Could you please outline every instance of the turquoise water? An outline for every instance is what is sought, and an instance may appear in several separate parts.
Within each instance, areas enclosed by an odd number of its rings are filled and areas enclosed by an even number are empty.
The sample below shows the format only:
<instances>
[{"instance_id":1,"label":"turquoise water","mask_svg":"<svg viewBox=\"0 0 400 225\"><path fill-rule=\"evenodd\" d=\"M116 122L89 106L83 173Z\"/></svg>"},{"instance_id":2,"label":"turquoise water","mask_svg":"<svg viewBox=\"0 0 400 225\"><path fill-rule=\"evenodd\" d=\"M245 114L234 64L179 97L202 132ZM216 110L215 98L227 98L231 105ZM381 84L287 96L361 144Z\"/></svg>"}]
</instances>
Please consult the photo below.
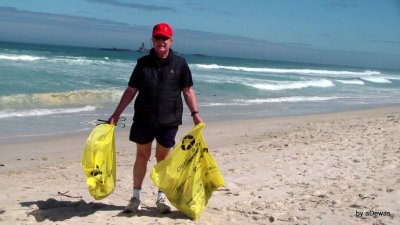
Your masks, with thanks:
<instances>
[{"instance_id":1,"label":"turquoise water","mask_svg":"<svg viewBox=\"0 0 400 225\"><path fill-rule=\"evenodd\" d=\"M0 132L0 141L13 138L71 133L92 129L92 125L85 122L100 119L107 119L114 109L126 86L137 59L144 54L133 51L109 51L91 48L87 48L8 43L0 42L0 120L2 124ZM194 88L198 96L199 107L203 117L207 121L274 116L318 113L400 104L400 71L372 68L359 68L247 59L183 55L191 68L195 84ZM133 106L129 106L125 113L129 124L133 113ZM190 116L185 108L184 123L190 123Z\"/></svg>"}]
</instances>

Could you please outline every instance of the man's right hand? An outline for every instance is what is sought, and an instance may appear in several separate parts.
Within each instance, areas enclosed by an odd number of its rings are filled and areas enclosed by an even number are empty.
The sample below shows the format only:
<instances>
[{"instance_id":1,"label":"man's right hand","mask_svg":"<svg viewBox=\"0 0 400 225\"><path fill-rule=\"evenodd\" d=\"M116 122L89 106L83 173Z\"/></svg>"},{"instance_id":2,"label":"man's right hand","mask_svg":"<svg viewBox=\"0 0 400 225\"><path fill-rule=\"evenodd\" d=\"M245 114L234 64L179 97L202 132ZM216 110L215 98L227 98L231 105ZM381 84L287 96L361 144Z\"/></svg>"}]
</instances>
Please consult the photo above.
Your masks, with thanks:
<instances>
[{"instance_id":1,"label":"man's right hand","mask_svg":"<svg viewBox=\"0 0 400 225\"><path fill-rule=\"evenodd\" d=\"M107 120L109 124L113 124L116 125L119 119L119 116L113 115Z\"/></svg>"}]
</instances>

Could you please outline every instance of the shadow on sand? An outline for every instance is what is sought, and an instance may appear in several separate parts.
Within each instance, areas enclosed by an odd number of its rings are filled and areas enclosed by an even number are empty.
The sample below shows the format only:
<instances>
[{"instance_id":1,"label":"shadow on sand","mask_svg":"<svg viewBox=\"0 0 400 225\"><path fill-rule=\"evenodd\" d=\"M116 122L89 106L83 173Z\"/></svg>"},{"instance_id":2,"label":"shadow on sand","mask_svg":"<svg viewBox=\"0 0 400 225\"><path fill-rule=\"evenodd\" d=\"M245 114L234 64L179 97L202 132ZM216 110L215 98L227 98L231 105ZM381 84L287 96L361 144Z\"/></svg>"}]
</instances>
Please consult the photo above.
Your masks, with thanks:
<instances>
[{"instance_id":1,"label":"shadow on sand","mask_svg":"<svg viewBox=\"0 0 400 225\"><path fill-rule=\"evenodd\" d=\"M136 213L126 213L122 212L125 207L121 206L109 205L101 203L91 202L88 203L83 200L75 201L60 201L50 198L45 201L39 200L40 201L21 202L20 205L26 207L37 205L37 209L30 212L27 214L34 216L37 222L42 222L46 220L46 219L54 222L59 221L63 221L69 219L73 217L85 217L93 214L98 211L121 211L114 216L123 217L132 217L136 216L139 217L143 216L152 217L168 217L174 219L189 219L185 215L178 211L173 211L167 214L159 214L155 207L148 207L146 206L142 207L142 210Z\"/></svg>"}]
</instances>

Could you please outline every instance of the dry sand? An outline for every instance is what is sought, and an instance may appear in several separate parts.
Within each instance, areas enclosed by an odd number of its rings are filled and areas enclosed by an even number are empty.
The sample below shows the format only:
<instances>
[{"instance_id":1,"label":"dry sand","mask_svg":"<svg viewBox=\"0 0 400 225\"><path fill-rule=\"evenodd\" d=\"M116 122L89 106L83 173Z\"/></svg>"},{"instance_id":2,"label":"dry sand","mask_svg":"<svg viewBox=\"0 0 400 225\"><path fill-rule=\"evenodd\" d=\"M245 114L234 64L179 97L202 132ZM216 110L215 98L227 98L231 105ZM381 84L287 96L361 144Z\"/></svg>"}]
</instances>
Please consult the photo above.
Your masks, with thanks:
<instances>
[{"instance_id":1,"label":"dry sand","mask_svg":"<svg viewBox=\"0 0 400 225\"><path fill-rule=\"evenodd\" d=\"M169 214L159 216L154 207L156 190L147 174L142 193L143 210L136 214L127 215L121 212L131 195L131 181L135 150L134 144L127 140L128 129L119 129L116 134L117 148L117 186L114 193L101 201L96 201L89 195L80 163L83 147L89 132L74 136L21 143L9 143L1 145L0 176L1 180L0 215L0 224L111 224L377 224L400 224L400 107L395 107L342 113L223 122L209 122L203 132L209 148L219 166L227 187L218 189L213 195L206 209L198 221L192 221L176 210ZM181 137L192 128L189 124L181 127L177 137ZM148 166L148 173L156 160L153 156Z\"/></svg>"}]
</instances>

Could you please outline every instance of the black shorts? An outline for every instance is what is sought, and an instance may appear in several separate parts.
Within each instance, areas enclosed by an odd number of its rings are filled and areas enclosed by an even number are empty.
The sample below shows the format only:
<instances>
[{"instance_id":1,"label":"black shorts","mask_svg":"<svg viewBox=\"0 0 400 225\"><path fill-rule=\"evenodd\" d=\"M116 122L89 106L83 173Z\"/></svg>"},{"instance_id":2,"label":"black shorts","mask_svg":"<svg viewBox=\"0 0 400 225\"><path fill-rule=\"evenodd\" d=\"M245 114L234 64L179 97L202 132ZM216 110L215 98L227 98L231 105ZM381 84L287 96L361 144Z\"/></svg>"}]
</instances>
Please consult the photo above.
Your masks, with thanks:
<instances>
[{"instance_id":1,"label":"black shorts","mask_svg":"<svg viewBox=\"0 0 400 225\"><path fill-rule=\"evenodd\" d=\"M139 144L146 144L151 142L155 139L160 144L164 147L169 148L173 147L175 144L175 137L178 130L178 126L168 127L167 128L163 127L154 127L154 126L135 123L133 123L131 127L129 140Z\"/></svg>"}]
</instances>

